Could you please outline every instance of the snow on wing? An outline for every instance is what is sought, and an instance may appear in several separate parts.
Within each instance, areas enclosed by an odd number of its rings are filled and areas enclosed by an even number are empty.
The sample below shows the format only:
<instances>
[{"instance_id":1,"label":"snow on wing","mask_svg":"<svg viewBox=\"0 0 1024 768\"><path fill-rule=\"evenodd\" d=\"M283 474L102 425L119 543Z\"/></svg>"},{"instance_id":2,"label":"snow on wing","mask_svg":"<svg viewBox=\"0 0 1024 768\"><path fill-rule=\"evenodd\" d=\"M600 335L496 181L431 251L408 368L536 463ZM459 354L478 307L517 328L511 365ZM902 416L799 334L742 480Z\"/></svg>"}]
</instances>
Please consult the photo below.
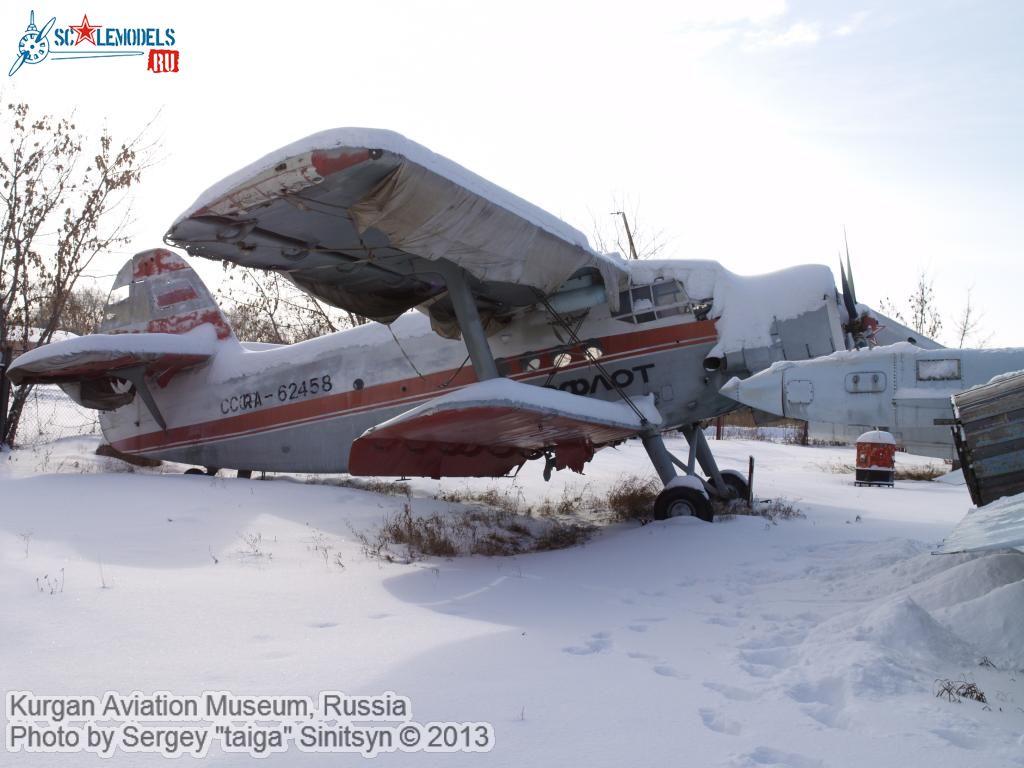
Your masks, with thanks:
<instances>
[{"instance_id":1,"label":"snow on wing","mask_svg":"<svg viewBox=\"0 0 1024 768\"><path fill-rule=\"evenodd\" d=\"M577 271L589 267L599 274L613 303L627 274L620 261L593 252L583 234L553 216L454 163L392 132L366 129L338 129L317 134L275 152L210 188L172 225L167 237L193 255L283 271L300 287L330 304L385 322L444 293L444 286L431 262L444 259L467 269L482 310L508 311L537 302L536 291L550 295Z\"/></svg>"},{"instance_id":2,"label":"snow on wing","mask_svg":"<svg viewBox=\"0 0 1024 768\"><path fill-rule=\"evenodd\" d=\"M14 360L6 374L13 384L60 384L67 394L82 406L106 410L118 407L132 398L125 393L119 392L111 381L129 377L132 371L143 371L162 385L178 372L208 362L213 355L217 342L216 329L208 323L184 334L144 333L95 334L52 343L24 353Z\"/></svg>"},{"instance_id":3,"label":"snow on wing","mask_svg":"<svg viewBox=\"0 0 1024 768\"><path fill-rule=\"evenodd\" d=\"M498 379L471 385L434 399L368 430L352 444L348 470L355 475L448 476L500 476L547 451L553 451L556 469L569 468L580 473L597 448L634 436L642 429L644 422L656 424L661 421L650 399L633 401L636 411L626 404L600 401L503 379Z\"/></svg>"}]
</instances>

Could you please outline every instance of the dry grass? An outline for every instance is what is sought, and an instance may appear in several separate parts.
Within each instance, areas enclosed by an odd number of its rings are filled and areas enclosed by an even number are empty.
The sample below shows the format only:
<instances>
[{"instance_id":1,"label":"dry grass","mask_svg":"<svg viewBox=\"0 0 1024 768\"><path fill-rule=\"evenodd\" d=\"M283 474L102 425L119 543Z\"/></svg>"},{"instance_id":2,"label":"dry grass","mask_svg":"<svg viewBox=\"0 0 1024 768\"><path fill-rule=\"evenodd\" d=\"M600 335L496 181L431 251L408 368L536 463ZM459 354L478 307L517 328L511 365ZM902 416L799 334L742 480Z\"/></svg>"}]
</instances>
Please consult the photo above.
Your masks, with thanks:
<instances>
[{"instance_id":1,"label":"dry grass","mask_svg":"<svg viewBox=\"0 0 1024 768\"><path fill-rule=\"evenodd\" d=\"M935 684L935 695L939 698L945 698L951 702L959 703L964 699L976 701L987 705L987 697L978 687L975 683L964 680L936 679Z\"/></svg>"},{"instance_id":2,"label":"dry grass","mask_svg":"<svg viewBox=\"0 0 1024 768\"><path fill-rule=\"evenodd\" d=\"M943 464L930 463L922 465L896 466L894 476L894 480L907 480L930 481L949 472L949 467ZM825 469L834 474L853 474L856 470L856 465L849 463L835 461L824 465Z\"/></svg>"},{"instance_id":3,"label":"dry grass","mask_svg":"<svg viewBox=\"0 0 1024 768\"><path fill-rule=\"evenodd\" d=\"M895 480L905 480L930 481L947 473L951 470L947 465L928 464L926 465L914 465L901 467L897 466L895 472Z\"/></svg>"},{"instance_id":4,"label":"dry grass","mask_svg":"<svg viewBox=\"0 0 1024 768\"><path fill-rule=\"evenodd\" d=\"M490 489L483 492L446 492L441 499L458 505L473 504L470 508L450 509L447 514L415 515L412 508L412 499L409 495L400 512L386 516L380 529L373 533L353 531L367 557L392 562L408 563L427 557L450 558L469 555L502 556L566 548L585 542L594 529L594 525L579 519L539 518L521 510L521 493L503 492Z\"/></svg>"},{"instance_id":5,"label":"dry grass","mask_svg":"<svg viewBox=\"0 0 1024 768\"><path fill-rule=\"evenodd\" d=\"M392 562L411 562L427 557L450 558L469 555L506 556L567 548L584 543L603 523L635 521L645 523L652 519L655 500L662 485L654 476L623 475L603 496L591 493L588 486L579 487L566 486L558 499L548 499L532 507L526 504L522 490L516 486L501 488L445 490L433 498L450 504L448 512L419 516L414 513L411 492L404 484L382 483L381 492L393 494L404 488L406 499L401 511L386 516L380 528L371 533L352 530L367 557ZM717 518L726 519L740 515L760 517L773 524L780 520L803 518L805 514L784 500L770 500L748 505L744 499L727 502L715 502ZM372 482L356 485L366 490L377 490Z\"/></svg>"},{"instance_id":6,"label":"dry grass","mask_svg":"<svg viewBox=\"0 0 1024 768\"><path fill-rule=\"evenodd\" d=\"M656 478L631 475L618 478L618 482L610 490L606 498L607 507L613 519L620 521L637 520L646 521L651 519L656 498L662 489L661 484Z\"/></svg>"},{"instance_id":7,"label":"dry grass","mask_svg":"<svg viewBox=\"0 0 1024 768\"><path fill-rule=\"evenodd\" d=\"M581 522L555 522L550 525L538 536L534 540L536 551L546 551L564 549L584 543L594 531L594 526Z\"/></svg>"},{"instance_id":8,"label":"dry grass","mask_svg":"<svg viewBox=\"0 0 1024 768\"><path fill-rule=\"evenodd\" d=\"M805 519L806 515L791 503L783 499L773 499L757 500L753 505L749 505L745 500L734 499L727 502L716 502L716 520L727 520L739 516L749 516L762 518L772 524L776 524L780 520Z\"/></svg>"},{"instance_id":9,"label":"dry grass","mask_svg":"<svg viewBox=\"0 0 1024 768\"><path fill-rule=\"evenodd\" d=\"M409 495L410 487L407 482L399 480L388 480L377 478L357 478L353 477L330 481L324 481L324 484L335 485L385 495Z\"/></svg>"}]
</instances>

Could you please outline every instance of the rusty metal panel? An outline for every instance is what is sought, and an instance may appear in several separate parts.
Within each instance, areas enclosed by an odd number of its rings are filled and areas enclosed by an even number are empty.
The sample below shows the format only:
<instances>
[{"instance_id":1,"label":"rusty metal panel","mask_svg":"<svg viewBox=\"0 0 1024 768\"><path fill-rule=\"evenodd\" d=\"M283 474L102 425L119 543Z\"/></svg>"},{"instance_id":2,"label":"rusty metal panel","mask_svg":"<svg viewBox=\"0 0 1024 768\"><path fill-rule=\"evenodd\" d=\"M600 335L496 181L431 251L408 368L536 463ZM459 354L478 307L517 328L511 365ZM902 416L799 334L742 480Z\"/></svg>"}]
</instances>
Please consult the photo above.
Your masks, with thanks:
<instances>
[{"instance_id":1,"label":"rusty metal panel","mask_svg":"<svg viewBox=\"0 0 1024 768\"><path fill-rule=\"evenodd\" d=\"M956 423L954 430L958 452L973 502L980 507L1002 497L1024 492L1024 373L1018 373L989 384L954 395L953 400Z\"/></svg>"}]
</instances>

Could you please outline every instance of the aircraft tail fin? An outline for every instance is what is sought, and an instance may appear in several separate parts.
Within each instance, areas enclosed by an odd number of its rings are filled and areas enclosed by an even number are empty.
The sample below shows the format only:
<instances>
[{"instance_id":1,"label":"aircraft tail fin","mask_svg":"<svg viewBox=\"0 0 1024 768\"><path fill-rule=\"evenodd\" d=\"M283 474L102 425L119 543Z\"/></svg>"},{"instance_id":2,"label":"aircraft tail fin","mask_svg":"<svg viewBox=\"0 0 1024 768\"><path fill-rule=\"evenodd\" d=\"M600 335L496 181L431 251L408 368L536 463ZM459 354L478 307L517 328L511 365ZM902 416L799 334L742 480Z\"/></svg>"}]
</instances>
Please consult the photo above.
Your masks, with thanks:
<instances>
[{"instance_id":1,"label":"aircraft tail fin","mask_svg":"<svg viewBox=\"0 0 1024 768\"><path fill-rule=\"evenodd\" d=\"M152 387L165 387L179 372L207 364L216 355L220 342L237 342L228 322L199 276L181 257L163 248L137 253L119 272L107 302L99 333L55 342L29 351L16 358L6 373L14 384L58 384L73 400L88 408L112 410L130 403L138 393L161 428L166 425L152 395Z\"/></svg>"},{"instance_id":2,"label":"aircraft tail fin","mask_svg":"<svg viewBox=\"0 0 1024 768\"><path fill-rule=\"evenodd\" d=\"M219 340L235 337L226 318L200 277L178 254L166 249L159 248L138 253L122 267L116 278L108 299L100 332L106 334L133 333L157 333L184 334L204 324L212 325Z\"/></svg>"}]
</instances>

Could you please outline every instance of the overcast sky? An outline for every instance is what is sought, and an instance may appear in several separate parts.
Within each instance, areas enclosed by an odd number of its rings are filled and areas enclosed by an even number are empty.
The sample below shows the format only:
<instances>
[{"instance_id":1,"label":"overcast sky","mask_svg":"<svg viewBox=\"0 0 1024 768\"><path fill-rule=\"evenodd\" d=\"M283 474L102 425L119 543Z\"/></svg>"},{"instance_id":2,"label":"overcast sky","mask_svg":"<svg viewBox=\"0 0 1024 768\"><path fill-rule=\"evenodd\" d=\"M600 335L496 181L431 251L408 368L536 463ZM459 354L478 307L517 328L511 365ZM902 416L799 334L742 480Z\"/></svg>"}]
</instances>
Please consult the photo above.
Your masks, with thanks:
<instances>
[{"instance_id":1,"label":"overcast sky","mask_svg":"<svg viewBox=\"0 0 1024 768\"><path fill-rule=\"evenodd\" d=\"M48 60L3 77L2 97L61 114L75 108L82 126L106 124L118 136L133 135L160 110L154 129L162 159L137 189L134 251L160 244L166 228L206 187L279 146L332 126L367 126L394 129L545 208L589 234L623 198L646 230L663 230L667 257L716 259L735 272L749 274L810 262L834 265L847 227L860 301L872 304L886 296L903 303L921 270L928 270L946 316L945 341L952 341L954 321L971 287L993 345L1024 345L1024 326L1016 316L1024 274L1024 2L814 2L788 0L649 3L471 2L286 2L273 14L251 3L12 2L0 8L0 29L12 63L31 9L40 27L52 15L60 26L79 25L85 12L94 26L174 28L181 72L157 75L145 71L145 58ZM97 265L96 274L112 274L129 253L118 253ZM204 263L201 273L215 283L220 268Z\"/></svg>"}]
</instances>

